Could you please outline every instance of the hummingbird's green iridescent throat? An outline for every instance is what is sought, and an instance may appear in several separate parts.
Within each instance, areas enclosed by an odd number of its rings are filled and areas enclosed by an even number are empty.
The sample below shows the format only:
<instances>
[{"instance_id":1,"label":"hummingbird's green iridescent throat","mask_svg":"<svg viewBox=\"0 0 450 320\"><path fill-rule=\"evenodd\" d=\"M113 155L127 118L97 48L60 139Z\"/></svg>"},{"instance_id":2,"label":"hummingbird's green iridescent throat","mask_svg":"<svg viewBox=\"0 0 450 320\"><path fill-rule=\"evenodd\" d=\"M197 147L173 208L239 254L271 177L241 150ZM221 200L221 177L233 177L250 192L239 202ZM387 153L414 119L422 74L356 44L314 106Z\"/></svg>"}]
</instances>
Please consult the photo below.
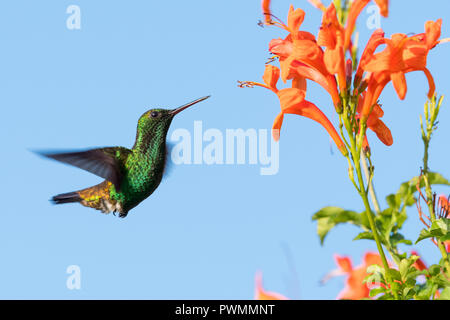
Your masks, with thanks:
<instances>
[{"instance_id":1,"label":"hummingbird's green iridescent throat","mask_svg":"<svg viewBox=\"0 0 450 320\"><path fill-rule=\"evenodd\" d=\"M78 202L85 206L100 210L104 213L118 212L120 217L125 217L129 211L153 193L160 184L163 174L167 155L166 148L166 136L174 116L187 108L210 97L206 96L171 110L156 108L147 111L139 118L134 146L130 149L123 147L109 147L92 149L80 151L58 152L39 152L43 156L69 164L93 173L105 179L104 181L97 185L77 191L56 195L51 200L56 204Z\"/></svg>"}]
</instances>

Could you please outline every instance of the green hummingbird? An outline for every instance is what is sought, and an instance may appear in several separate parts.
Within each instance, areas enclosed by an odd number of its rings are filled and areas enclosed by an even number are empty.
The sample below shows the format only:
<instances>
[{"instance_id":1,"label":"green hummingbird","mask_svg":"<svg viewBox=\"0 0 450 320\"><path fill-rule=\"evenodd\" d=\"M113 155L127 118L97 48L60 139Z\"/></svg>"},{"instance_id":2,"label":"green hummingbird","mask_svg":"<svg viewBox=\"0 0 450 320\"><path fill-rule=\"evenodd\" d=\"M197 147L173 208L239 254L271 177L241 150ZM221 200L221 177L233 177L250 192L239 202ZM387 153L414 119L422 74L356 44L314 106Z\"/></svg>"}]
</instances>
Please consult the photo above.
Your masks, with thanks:
<instances>
[{"instance_id":1,"label":"green hummingbird","mask_svg":"<svg viewBox=\"0 0 450 320\"><path fill-rule=\"evenodd\" d=\"M104 213L118 212L120 217L125 218L129 211L153 193L159 185L162 179L166 161L166 136L171 123L175 115L189 107L210 97L205 96L172 110L158 108L149 110L142 115L138 121L136 139L132 150L124 147L110 147L91 149L81 151L52 153L45 152L40 154L46 157L66 163L88 171L105 179L99 184L82 190L56 195L50 200L56 204L79 202L84 206L100 210Z\"/></svg>"}]
</instances>

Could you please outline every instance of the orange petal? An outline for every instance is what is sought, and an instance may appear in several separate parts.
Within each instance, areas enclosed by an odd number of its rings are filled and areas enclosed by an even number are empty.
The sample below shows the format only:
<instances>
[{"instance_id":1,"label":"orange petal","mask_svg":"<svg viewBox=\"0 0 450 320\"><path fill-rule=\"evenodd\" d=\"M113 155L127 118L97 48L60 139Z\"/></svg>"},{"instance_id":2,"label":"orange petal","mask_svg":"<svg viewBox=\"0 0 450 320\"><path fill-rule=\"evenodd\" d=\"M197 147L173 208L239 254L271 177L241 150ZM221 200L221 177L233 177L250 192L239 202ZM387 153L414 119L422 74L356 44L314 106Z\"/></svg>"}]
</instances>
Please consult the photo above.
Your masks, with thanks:
<instances>
[{"instance_id":1,"label":"orange petal","mask_svg":"<svg viewBox=\"0 0 450 320\"><path fill-rule=\"evenodd\" d=\"M255 300L286 300L288 299L284 296L278 293L266 291L264 290L262 282L262 274L261 272L257 272L255 276Z\"/></svg>"},{"instance_id":2,"label":"orange petal","mask_svg":"<svg viewBox=\"0 0 450 320\"><path fill-rule=\"evenodd\" d=\"M342 272L347 273L351 272L353 270L352 263L351 259L348 257L343 257L336 254L334 256L335 261L339 268Z\"/></svg>"},{"instance_id":3,"label":"orange petal","mask_svg":"<svg viewBox=\"0 0 450 320\"><path fill-rule=\"evenodd\" d=\"M322 0L309 0L307 1L311 3L310 4L319 9L323 11L327 10L326 9L322 2L320 1Z\"/></svg>"},{"instance_id":4,"label":"orange petal","mask_svg":"<svg viewBox=\"0 0 450 320\"><path fill-rule=\"evenodd\" d=\"M283 112L286 113L295 114L303 116L313 120L321 124L326 130L330 136L334 140L339 150L345 155L349 154L344 143L337 132L332 124L322 111L319 108L309 101L304 100L298 104L294 104L284 109Z\"/></svg>"},{"instance_id":5,"label":"orange petal","mask_svg":"<svg viewBox=\"0 0 450 320\"><path fill-rule=\"evenodd\" d=\"M425 24L426 41L429 49L433 48L437 43L439 38L440 38L441 34L442 19L438 19L436 22L432 21L427 21Z\"/></svg>"},{"instance_id":6,"label":"orange petal","mask_svg":"<svg viewBox=\"0 0 450 320\"><path fill-rule=\"evenodd\" d=\"M368 85L367 93L364 99L364 103L361 109L361 119L366 120L371 112L379 97L384 88L390 80L389 72L385 71L386 72L381 72L373 73L370 77Z\"/></svg>"},{"instance_id":7,"label":"orange petal","mask_svg":"<svg viewBox=\"0 0 450 320\"><path fill-rule=\"evenodd\" d=\"M295 40L292 50L291 56L296 60L310 66L314 68L326 76L328 73L325 64L323 60L323 50L318 45L315 41L307 40Z\"/></svg>"},{"instance_id":8,"label":"orange petal","mask_svg":"<svg viewBox=\"0 0 450 320\"><path fill-rule=\"evenodd\" d=\"M391 79L393 83L393 85L397 93L399 98L402 100L404 99L407 91L407 87L405 75L402 71L398 71L400 72L391 73Z\"/></svg>"},{"instance_id":9,"label":"orange petal","mask_svg":"<svg viewBox=\"0 0 450 320\"><path fill-rule=\"evenodd\" d=\"M262 3L262 9L265 20L265 23L270 24L272 23L270 7L270 0L263 0Z\"/></svg>"},{"instance_id":10,"label":"orange petal","mask_svg":"<svg viewBox=\"0 0 450 320\"><path fill-rule=\"evenodd\" d=\"M371 265L375 264L378 265L383 266L383 263L381 258L379 254L374 252L367 252L364 256L363 260L363 264L366 268Z\"/></svg>"},{"instance_id":11,"label":"orange petal","mask_svg":"<svg viewBox=\"0 0 450 320\"><path fill-rule=\"evenodd\" d=\"M292 88L297 88L306 93L307 87L307 85L306 78L300 75L296 76L292 79Z\"/></svg>"},{"instance_id":12,"label":"orange petal","mask_svg":"<svg viewBox=\"0 0 450 320\"><path fill-rule=\"evenodd\" d=\"M295 61L293 56L292 55L285 59L281 59L280 57L281 77L282 80L285 84L287 80L292 78L295 77L295 73L293 72L292 65L293 65Z\"/></svg>"},{"instance_id":13,"label":"orange petal","mask_svg":"<svg viewBox=\"0 0 450 320\"><path fill-rule=\"evenodd\" d=\"M436 87L435 84L434 80L430 72L427 68L424 68L423 71L425 74L429 83L429 85L428 98L430 99L434 96Z\"/></svg>"},{"instance_id":14,"label":"orange petal","mask_svg":"<svg viewBox=\"0 0 450 320\"><path fill-rule=\"evenodd\" d=\"M273 138L275 141L279 141L281 128L283 122L284 116L285 115L281 112L280 112L275 119L273 125L272 130L272 134Z\"/></svg>"},{"instance_id":15,"label":"orange petal","mask_svg":"<svg viewBox=\"0 0 450 320\"><path fill-rule=\"evenodd\" d=\"M372 131L376 133L377 137L379 138L381 142L390 147L393 143L393 138L390 130L384 123L384 122L379 119L376 119L373 124L372 123L369 127Z\"/></svg>"},{"instance_id":16,"label":"orange petal","mask_svg":"<svg viewBox=\"0 0 450 320\"><path fill-rule=\"evenodd\" d=\"M441 195L439 198L439 205L443 208L447 210L449 210L450 209L450 205L449 200L445 195Z\"/></svg>"},{"instance_id":17,"label":"orange petal","mask_svg":"<svg viewBox=\"0 0 450 320\"><path fill-rule=\"evenodd\" d=\"M371 118L373 115L373 117L380 118L384 116L384 112L381 107L377 104L373 107L371 114Z\"/></svg>"},{"instance_id":18,"label":"orange petal","mask_svg":"<svg viewBox=\"0 0 450 320\"><path fill-rule=\"evenodd\" d=\"M380 10L381 15L384 17L388 17L389 10L388 12L389 5L389 1L387 0L375 0L375 2L378 6Z\"/></svg>"},{"instance_id":19,"label":"orange petal","mask_svg":"<svg viewBox=\"0 0 450 320\"><path fill-rule=\"evenodd\" d=\"M324 46L329 48L334 49L337 43L337 32L342 30L342 28L337 18L337 15L334 3L331 3L330 5L323 14L321 27L319 31L317 41L320 46Z\"/></svg>"},{"instance_id":20,"label":"orange petal","mask_svg":"<svg viewBox=\"0 0 450 320\"><path fill-rule=\"evenodd\" d=\"M297 88L287 88L285 89L279 90L277 94L280 100L280 104L281 106L282 112L286 112L284 111L289 108L299 104L304 101L305 96L305 92Z\"/></svg>"},{"instance_id":21,"label":"orange petal","mask_svg":"<svg viewBox=\"0 0 450 320\"><path fill-rule=\"evenodd\" d=\"M372 58L374 53L378 46L384 43L384 31L381 29L376 29L372 34L361 56L358 68L355 77L358 81L359 82L362 77L363 73L363 68Z\"/></svg>"},{"instance_id":22,"label":"orange petal","mask_svg":"<svg viewBox=\"0 0 450 320\"><path fill-rule=\"evenodd\" d=\"M349 48L351 40L351 37L353 33L357 18L366 5L371 1L369 0L356 0L352 2L352 3L348 14L346 27L345 28L345 35L344 48L347 49Z\"/></svg>"},{"instance_id":23,"label":"orange petal","mask_svg":"<svg viewBox=\"0 0 450 320\"><path fill-rule=\"evenodd\" d=\"M402 53L402 58L407 68L410 68L416 70L420 70L426 67L427 61L427 57L429 50L425 42L426 41L418 41L417 38L410 38L405 44L404 49Z\"/></svg>"},{"instance_id":24,"label":"orange petal","mask_svg":"<svg viewBox=\"0 0 450 320\"><path fill-rule=\"evenodd\" d=\"M264 75L263 76L263 80L267 86L276 90L276 85L279 79L280 73L280 71L278 67L268 64L266 64L265 69Z\"/></svg>"},{"instance_id":25,"label":"orange petal","mask_svg":"<svg viewBox=\"0 0 450 320\"><path fill-rule=\"evenodd\" d=\"M294 71L299 75L315 82L322 86L331 96L335 104L339 102L340 100L339 94L337 90L337 86L336 85L334 76L330 75L325 76L321 73L315 69L308 66L300 62L294 61L291 66ZM333 84L334 81L334 86Z\"/></svg>"},{"instance_id":26,"label":"orange petal","mask_svg":"<svg viewBox=\"0 0 450 320\"><path fill-rule=\"evenodd\" d=\"M345 69L345 56L343 50L343 48L338 46L333 50L328 48L325 50L324 57L324 62L327 69L330 74L335 74L339 72L343 67L344 65L344 71Z\"/></svg>"},{"instance_id":27,"label":"orange petal","mask_svg":"<svg viewBox=\"0 0 450 320\"><path fill-rule=\"evenodd\" d=\"M295 33L294 34L298 32L300 27L304 20L305 13L302 9L298 9L300 8L294 10L293 6L291 5L289 10L288 17L288 27L291 33Z\"/></svg>"},{"instance_id":28,"label":"orange petal","mask_svg":"<svg viewBox=\"0 0 450 320\"><path fill-rule=\"evenodd\" d=\"M270 52L283 58L287 57L292 53L293 49L293 45L292 41L284 39L272 39L269 43L269 50Z\"/></svg>"}]
</instances>

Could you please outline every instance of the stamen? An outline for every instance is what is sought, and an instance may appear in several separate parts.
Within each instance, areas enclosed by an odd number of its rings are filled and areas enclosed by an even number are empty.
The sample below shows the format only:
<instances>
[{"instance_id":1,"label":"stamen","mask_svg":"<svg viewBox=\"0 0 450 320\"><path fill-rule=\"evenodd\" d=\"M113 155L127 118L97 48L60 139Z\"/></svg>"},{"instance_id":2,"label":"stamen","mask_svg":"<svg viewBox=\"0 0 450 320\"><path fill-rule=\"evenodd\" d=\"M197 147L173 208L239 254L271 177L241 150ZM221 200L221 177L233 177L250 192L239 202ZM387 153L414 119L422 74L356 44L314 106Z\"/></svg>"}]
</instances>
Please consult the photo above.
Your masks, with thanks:
<instances>
[{"instance_id":1,"label":"stamen","mask_svg":"<svg viewBox=\"0 0 450 320\"><path fill-rule=\"evenodd\" d=\"M237 81L238 83L238 87L241 88L252 88L254 87L254 83L250 81Z\"/></svg>"},{"instance_id":2,"label":"stamen","mask_svg":"<svg viewBox=\"0 0 450 320\"><path fill-rule=\"evenodd\" d=\"M264 84L256 82L250 81L238 81L238 87L243 88L252 88L255 86L257 86L265 88L275 92L273 88L271 88L268 86Z\"/></svg>"},{"instance_id":3,"label":"stamen","mask_svg":"<svg viewBox=\"0 0 450 320\"><path fill-rule=\"evenodd\" d=\"M266 62L265 63L265 64L269 64L277 60L278 58L278 56L274 56L267 59L269 60Z\"/></svg>"}]
</instances>

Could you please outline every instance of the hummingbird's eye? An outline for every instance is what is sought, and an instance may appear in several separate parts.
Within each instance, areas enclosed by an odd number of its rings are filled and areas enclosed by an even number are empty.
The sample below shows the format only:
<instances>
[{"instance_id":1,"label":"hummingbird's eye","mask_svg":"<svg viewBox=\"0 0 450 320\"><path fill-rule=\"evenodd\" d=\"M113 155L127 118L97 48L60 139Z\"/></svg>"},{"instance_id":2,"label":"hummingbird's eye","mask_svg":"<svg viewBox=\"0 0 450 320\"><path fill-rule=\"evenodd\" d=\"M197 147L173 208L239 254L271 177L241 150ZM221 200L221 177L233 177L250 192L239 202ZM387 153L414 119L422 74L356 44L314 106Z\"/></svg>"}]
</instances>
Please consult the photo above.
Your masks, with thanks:
<instances>
[{"instance_id":1,"label":"hummingbird's eye","mask_svg":"<svg viewBox=\"0 0 450 320\"><path fill-rule=\"evenodd\" d=\"M152 111L150 114L151 117L153 118L157 118L159 116L159 112L155 111Z\"/></svg>"}]
</instances>

